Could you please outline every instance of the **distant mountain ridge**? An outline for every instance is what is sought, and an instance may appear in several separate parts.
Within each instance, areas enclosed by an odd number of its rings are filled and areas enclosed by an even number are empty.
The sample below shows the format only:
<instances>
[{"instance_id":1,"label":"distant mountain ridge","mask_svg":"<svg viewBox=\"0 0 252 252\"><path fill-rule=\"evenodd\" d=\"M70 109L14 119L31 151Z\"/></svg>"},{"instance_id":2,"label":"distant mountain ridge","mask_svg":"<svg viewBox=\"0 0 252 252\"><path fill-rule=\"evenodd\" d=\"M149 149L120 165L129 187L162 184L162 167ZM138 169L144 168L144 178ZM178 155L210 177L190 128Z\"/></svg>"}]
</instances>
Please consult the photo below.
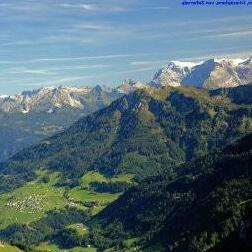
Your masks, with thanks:
<instances>
[{"instance_id":1,"label":"distant mountain ridge","mask_svg":"<svg viewBox=\"0 0 252 252\"><path fill-rule=\"evenodd\" d=\"M98 85L92 88L87 86L79 87L62 86L56 87L43 87L36 90L30 91L25 91L20 94L15 95L11 96L5 95L0 96L0 110L7 113L20 112L20 113L41 112L45 112L52 113L56 110L67 108L71 108L83 110L87 110L92 103L101 107L108 105L110 100L114 100L125 94L135 91L137 89L146 87L148 85L138 81L134 82L135 81L129 79L124 81L120 86L113 88L106 86L100 86Z\"/></svg>"},{"instance_id":2,"label":"distant mountain ridge","mask_svg":"<svg viewBox=\"0 0 252 252\"><path fill-rule=\"evenodd\" d=\"M8 96L4 95L0 96L0 110L7 113L14 112L28 113L31 112L46 112L51 113L57 109L62 109L67 107L84 110L90 106L91 99L97 104L106 104L106 100L110 99L114 100L124 95L139 89L152 87L157 88L161 88L167 86L175 87L180 86L194 86L209 89L213 89L235 87L252 83L252 57L245 59L230 59L226 58L218 59L211 59L199 62L192 62L172 61L155 73L152 81L145 83L129 79L122 82L122 84L116 87L103 86L87 87L89 86L77 87L62 86L56 87L43 87L39 89L31 91L25 91L18 95Z\"/></svg>"},{"instance_id":3,"label":"distant mountain ridge","mask_svg":"<svg viewBox=\"0 0 252 252\"><path fill-rule=\"evenodd\" d=\"M5 160L20 150L42 140L42 139L57 133L68 127L81 117L92 113L107 106L113 101L128 93L132 92L141 87L145 86L144 84L130 80L125 80L118 88L112 88L107 86L83 87L69 87L65 86L53 87L44 87L31 91L25 91L20 94L11 96L5 95L0 96L0 118L2 123L0 125L0 161Z\"/></svg>"},{"instance_id":4,"label":"distant mountain ridge","mask_svg":"<svg viewBox=\"0 0 252 252\"><path fill-rule=\"evenodd\" d=\"M186 86L191 85L205 88L210 89L214 89L231 87L235 87L241 85L245 85L252 82L252 57L245 59L227 59L229 58L215 59L215 58L204 61L198 62L190 62L172 61L165 67L159 70L155 75L150 85L155 87L170 86Z\"/></svg>"},{"instance_id":5,"label":"distant mountain ridge","mask_svg":"<svg viewBox=\"0 0 252 252\"><path fill-rule=\"evenodd\" d=\"M25 91L20 94L12 96L8 96L0 97L0 109L5 112L19 112L23 113L36 112L45 112L52 113L55 109L59 109L69 107L83 110L86 109L91 101L91 95L94 102L103 102L101 97L101 95L114 97L112 96L116 94L101 90L96 87L92 88L86 87L43 87L39 89L31 91Z\"/></svg>"},{"instance_id":6,"label":"distant mountain ridge","mask_svg":"<svg viewBox=\"0 0 252 252\"><path fill-rule=\"evenodd\" d=\"M0 97L0 117L1 121L0 128L0 161L5 160L20 150L37 142L47 137L62 131L80 118L96 111L108 105L116 99L123 95L118 92L114 92L98 86L93 88L83 87L78 88L72 87L45 87L32 91L26 91L20 94L12 96L4 96Z\"/></svg>"}]
</instances>

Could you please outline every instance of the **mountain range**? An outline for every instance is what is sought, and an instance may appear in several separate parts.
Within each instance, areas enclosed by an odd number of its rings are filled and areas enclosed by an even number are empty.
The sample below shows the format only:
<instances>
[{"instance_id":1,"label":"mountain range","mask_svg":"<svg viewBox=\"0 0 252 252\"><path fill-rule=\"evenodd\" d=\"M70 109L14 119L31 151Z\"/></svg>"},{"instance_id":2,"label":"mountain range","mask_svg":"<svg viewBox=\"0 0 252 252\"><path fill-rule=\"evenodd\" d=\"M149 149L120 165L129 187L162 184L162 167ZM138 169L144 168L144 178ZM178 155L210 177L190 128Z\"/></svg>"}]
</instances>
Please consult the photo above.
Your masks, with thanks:
<instances>
[{"instance_id":1,"label":"mountain range","mask_svg":"<svg viewBox=\"0 0 252 252\"><path fill-rule=\"evenodd\" d=\"M237 248L247 252L250 248L251 222L251 173L250 168L252 120L252 85L246 85L233 88L210 90L193 87L181 87L149 88L137 90L114 101L108 106L80 119L64 131L46 139L35 145L21 151L8 160L0 164L0 212L0 238L26 251L45 251L57 245L60 251L77 247L90 247L103 251L172 251L185 251L224 251ZM243 137L239 142L232 143Z\"/></svg>"},{"instance_id":2,"label":"mountain range","mask_svg":"<svg viewBox=\"0 0 252 252\"><path fill-rule=\"evenodd\" d=\"M36 112L45 112L52 113L57 109L71 108L80 109L89 112L93 112L92 105L100 107L109 104L109 101L116 99L121 95L127 94L138 89L153 87L159 88L166 86L193 86L211 89L234 87L247 84L252 82L252 57L245 59L230 59L226 58L220 59L212 59L200 62L192 62L172 61L165 67L156 72L151 82L145 83L138 81L126 80L120 85L116 87L98 86L93 88L89 87L69 87L65 86L55 87L44 87L37 90L29 91L25 91L18 95L8 96L4 95L0 96L0 110L8 113L19 112L23 113Z\"/></svg>"},{"instance_id":3,"label":"mountain range","mask_svg":"<svg viewBox=\"0 0 252 252\"><path fill-rule=\"evenodd\" d=\"M239 59L212 59L198 63L192 62L186 62L172 61L165 67L159 70L154 76L153 80L148 83L144 83L139 81L126 80L120 85L116 87L98 86L92 87L69 87L65 86L55 87L43 87L37 90L29 91L25 91L17 95L8 96L4 95L0 96L0 116L3 122L0 127L0 147L2 151L0 155L0 161L5 160L14 154L18 151L35 143L66 128L81 117L89 114L108 105L113 101L122 96L140 89L149 88L160 88L168 86L188 86L188 85L210 89L233 87L247 84L252 82L252 68L251 57L245 60Z\"/></svg>"},{"instance_id":4,"label":"mountain range","mask_svg":"<svg viewBox=\"0 0 252 252\"><path fill-rule=\"evenodd\" d=\"M25 91L20 94L12 96L4 96L0 97L0 108L3 112L10 113L21 112L19 113L43 112L52 113L57 110L61 110L69 108L79 109L86 113L94 112L94 106L96 110L97 109L109 104L110 101L119 97L119 91L117 94L111 90L106 90L99 86L93 88L85 87L61 87L44 87L37 90L29 91Z\"/></svg>"},{"instance_id":5,"label":"mountain range","mask_svg":"<svg viewBox=\"0 0 252 252\"><path fill-rule=\"evenodd\" d=\"M31 145L68 127L73 123L80 118L96 111L108 105L113 101L121 96L133 91L143 85L139 82L134 82L130 80L126 80L117 88L113 88L102 86L96 86L92 88L88 87L43 87L39 89L31 91L25 91L20 94L10 96L4 95L0 96L0 117L2 122L0 126L0 161L5 160L20 150Z\"/></svg>"}]
</instances>

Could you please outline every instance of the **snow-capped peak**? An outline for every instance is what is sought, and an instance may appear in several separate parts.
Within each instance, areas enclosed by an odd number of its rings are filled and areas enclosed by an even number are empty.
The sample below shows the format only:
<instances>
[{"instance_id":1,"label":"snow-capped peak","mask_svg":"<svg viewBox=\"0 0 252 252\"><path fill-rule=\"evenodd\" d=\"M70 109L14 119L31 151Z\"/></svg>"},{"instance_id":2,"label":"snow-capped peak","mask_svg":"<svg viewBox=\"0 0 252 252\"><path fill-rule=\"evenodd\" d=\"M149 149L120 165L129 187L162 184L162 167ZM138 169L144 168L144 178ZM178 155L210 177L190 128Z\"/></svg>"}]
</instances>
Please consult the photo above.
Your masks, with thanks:
<instances>
[{"instance_id":1,"label":"snow-capped peak","mask_svg":"<svg viewBox=\"0 0 252 252\"><path fill-rule=\"evenodd\" d=\"M150 84L155 87L166 86L172 86L177 87L175 86L180 86L182 81L187 75L191 73L194 68L199 65L203 63L201 62L193 62L181 61L173 60L175 61L170 61L167 66L159 70L155 75L152 82Z\"/></svg>"},{"instance_id":2,"label":"snow-capped peak","mask_svg":"<svg viewBox=\"0 0 252 252\"><path fill-rule=\"evenodd\" d=\"M245 65L249 65L252 64L252 56L250 57L246 58L248 59L242 60L244 61L239 64L239 65L243 65L241 64Z\"/></svg>"},{"instance_id":3,"label":"snow-capped peak","mask_svg":"<svg viewBox=\"0 0 252 252\"><path fill-rule=\"evenodd\" d=\"M126 79L128 80L124 80L121 85L114 89L118 92L122 94L126 94L131 92L137 89L141 89L147 86L148 85L144 83L139 81L134 81L130 79Z\"/></svg>"},{"instance_id":4,"label":"snow-capped peak","mask_svg":"<svg viewBox=\"0 0 252 252\"><path fill-rule=\"evenodd\" d=\"M0 109L6 112L20 112L25 114L33 111L46 112L51 113L51 111L54 111L54 108L59 108L70 107L78 109L83 109L85 105L85 99L82 99L87 95L95 95L91 93L92 88L86 87L65 87L59 86L61 87L42 87L36 90L30 91L24 91L20 94L12 96L1 96Z\"/></svg>"},{"instance_id":5,"label":"snow-capped peak","mask_svg":"<svg viewBox=\"0 0 252 252\"><path fill-rule=\"evenodd\" d=\"M229 61L225 58L213 58L213 61L216 63L221 63L227 61Z\"/></svg>"},{"instance_id":6,"label":"snow-capped peak","mask_svg":"<svg viewBox=\"0 0 252 252\"><path fill-rule=\"evenodd\" d=\"M0 99L4 99L9 98L9 95L0 95Z\"/></svg>"},{"instance_id":7,"label":"snow-capped peak","mask_svg":"<svg viewBox=\"0 0 252 252\"><path fill-rule=\"evenodd\" d=\"M172 61L165 67L159 70L154 76L153 80L150 84L156 87L169 86L192 85L200 87L204 87L210 89L225 87L234 87L240 85L244 85L252 82L252 57L246 59L238 58L231 58L222 57L209 59L205 61L199 62Z\"/></svg>"},{"instance_id":8,"label":"snow-capped peak","mask_svg":"<svg viewBox=\"0 0 252 252\"><path fill-rule=\"evenodd\" d=\"M47 86L42 88L50 90L53 90L57 88L54 86ZM59 86L59 88L60 88L60 87Z\"/></svg>"},{"instance_id":9,"label":"snow-capped peak","mask_svg":"<svg viewBox=\"0 0 252 252\"><path fill-rule=\"evenodd\" d=\"M203 62L190 62L182 61L178 61L174 60L176 61L171 61L168 66L170 65L171 66L176 66L182 68L188 68L190 69L202 63Z\"/></svg>"},{"instance_id":10,"label":"snow-capped peak","mask_svg":"<svg viewBox=\"0 0 252 252\"><path fill-rule=\"evenodd\" d=\"M135 87L141 89L141 88L145 88L146 86L146 84L142 82L138 81L137 81L134 86Z\"/></svg>"},{"instance_id":11,"label":"snow-capped peak","mask_svg":"<svg viewBox=\"0 0 252 252\"><path fill-rule=\"evenodd\" d=\"M241 64L246 61L246 60L239 58L235 59L233 59L229 60L233 63L234 66L239 66L237 65Z\"/></svg>"},{"instance_id":12,"label":"snow-capped peak","mask_svg":"<svg viewBox=\"0 0 252 252\"><path fill-rule=\"evenodd\" d=\"M229 58L231 59L225 58L214 58L214 62L217 63L229 63L233 65L234 66L238 66L238 65L246 63L250 58L245 59L241 58Z\"/></svg>"}]
</instances>

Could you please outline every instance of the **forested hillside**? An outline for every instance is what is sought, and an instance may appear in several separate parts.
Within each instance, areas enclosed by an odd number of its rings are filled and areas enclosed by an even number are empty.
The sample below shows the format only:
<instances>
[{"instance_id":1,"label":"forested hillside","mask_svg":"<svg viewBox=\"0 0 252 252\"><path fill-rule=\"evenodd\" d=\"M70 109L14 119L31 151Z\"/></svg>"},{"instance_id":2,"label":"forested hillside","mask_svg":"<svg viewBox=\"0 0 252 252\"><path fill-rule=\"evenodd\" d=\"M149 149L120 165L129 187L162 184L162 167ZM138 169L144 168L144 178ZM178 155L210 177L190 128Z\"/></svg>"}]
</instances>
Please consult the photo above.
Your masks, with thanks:
<instances>
[{"instance_id":1,"label":"forested hillside","mask_svg":"<svg viewBox=\"0 0 252 252\"><path fill-rule=\"evenodd\" d=\"M176 168L177 174L172 178L164 172L152 177L147 178L138 185L134 186L123 194L120 198L109 205L97 215L92 215L88 209L81 207L68 207L57 210L52 210L38 220L24 224L13 224L0 231L0 237L13 244L28 251L42 251L37 248L43 244L57 244L60 249L70 249L78 246L83 247L89 246L102 251L169 251L182 252L187 251L198 252L205 251L214 252L229 251L250 252L252 247L251 239L252 231L252 185L251 181L252 177L251 163L252 159L252 134L250 134L221 151L216 152L191 162L184 163Z\"/></svg>"},{"instance_id":2,"label":"forested hillside","mask_svg":"<svg viewBox=\"0 0 252 252\"><path fill-rule=\"evenodd\" d=\"M211 151L221 148L232 141L252 131L252 114L251 105L249 100L244 101L235 91L214 93L206 90L189 87L179 87L177 88L153 89L138 90L117 100L107 107L80 120L67 130L17 154L7 162L0 164L1 182L0 191L7 191L37 177L35 171L40 168L60 172L62 184L78 185L78 181L81 176L89 171L98 171L107 176L126 173L135 174L140 178L144 176L151 175L163 170L169 171L170 175L177 172L171 167L204 155ZM246 94L252 92L252 86L248 85L244 90ZM239 87L239 94L243 87Z\"/></svg>"},{"instance_id":3,"label":"forested hillside","mask_svg":"<svg viewBox=\"0 0 252 252\"><path fill-rule=\"evenodd\" d=\"M172 180L164 174L148 179L139 185L131 189L94 218L93 223L100 224L94 228L98 234L97 239L97 244L102 244L100 248L113 247L117 251L126 246L124 241L134 238L132 247L145 247L161 243L163 249L159 250L180 252L187 251L209 251L213 252L222 251L251 251L252 247L252 179L252 136L251 134L221 151L208 155L193 162L186 163L177 168L177 176ZM117 230L117 235L108 231L112 228Z\"/></svg>"}]
</instances>

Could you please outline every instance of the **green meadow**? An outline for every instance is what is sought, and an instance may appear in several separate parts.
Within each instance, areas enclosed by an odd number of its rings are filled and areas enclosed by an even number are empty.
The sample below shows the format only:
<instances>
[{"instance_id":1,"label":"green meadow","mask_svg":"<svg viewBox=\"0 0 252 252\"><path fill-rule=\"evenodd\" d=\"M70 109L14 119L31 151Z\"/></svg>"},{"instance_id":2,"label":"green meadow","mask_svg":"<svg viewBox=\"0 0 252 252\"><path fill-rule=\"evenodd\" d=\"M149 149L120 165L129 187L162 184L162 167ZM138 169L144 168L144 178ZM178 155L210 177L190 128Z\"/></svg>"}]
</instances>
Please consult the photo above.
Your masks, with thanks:
<instances>
[{"instance_id":1,"label":"green meadow","mask_svg":"<svg viewBox=\"0 0 252 252\"><path fill-rule=\"evenodd\" d=\"M106 177L102 174L98 172L90 171L83 176L81 180L83 186L88 186L89 183L94 182L123 182L132 183L134 176L133 174L123 174L117 175L113 177L110 178Z\"/></svg>"},{"instance_id":2,"label":"green meadow","mask_svg":"<svg viewBox=\"0 0 252 252\"><path fill-rule=\"evenodd\" d=\"M19 188L10 193L5 193L0 195L0 213L1 211L0 220L0 228L2 229L6 227L11 224L18 223L25 223L30 222L36 220L40 218L44 215L46 211L57 208L61 208L65 206L67 202L64 198L64 189L55 187L48 183L41 183L34 181L35 182L30 182Z\"/></svg>"},{"instance_id":3,"label":"green meadow","mask_svg":"<svg viewBox=\"0 0 252 252\"><path fill-rule=\"evenodd\" d=\"M97 250L97 249L90 247L85 248L83 247L77 247L70 249L65 249L63 250L57 246L57 245L45 242L43 243L42 243L38 246L34 248L34 252L60 252L64 251L69 252L96 252Z\"/></svg>"},{"instance_id":4,"label":"green meadow","mask_svg":"<svg viewBox=\"0 0 252 252\"><path fill-rule=\"evenodd\" d=\"M22 251L16 247L15 246L11 246L7 244L2 245L4 246L0 246L0 252L24 252Z\"/></svg>"},{"instance_id":5,"label":"green meadow","mask_svg":"<svg viewBox=\"0 0 252 252\"><path fill-rule=\"evenodd\" d=\"M60 178L59 172L50 173L42 168L36 171L37 179L31 182L29 182L11 192L0 194L0 229L3 229L13 224L28 224L41 218L45 215L47 211L54 209L61 209L68 205L74 204L75 207L82 209L90 209L91 215L95 215L110 203L118 198L121 194L103 193L99 193L88 189L91 182L103 182L107 183L112 182L123 182L132 183L133 175L120 175L108 178L97 172L89 172L82 177L80 186L75 187L71 189L62 187L57 187L56 184ZM34 251L43 252L47 251L54 252L63 251L57 245L45 242L34 248ZM87 226L85 226L81 223L76 223L65 227L74 230L81 235L88 234L89 231ZM96 248L79 248L77 247L66 251L71 252L95 252ZM5 244L5 247L0 247L0 252L15 252L22 251L14 247Z\"/></svg>"}]
</instances>

